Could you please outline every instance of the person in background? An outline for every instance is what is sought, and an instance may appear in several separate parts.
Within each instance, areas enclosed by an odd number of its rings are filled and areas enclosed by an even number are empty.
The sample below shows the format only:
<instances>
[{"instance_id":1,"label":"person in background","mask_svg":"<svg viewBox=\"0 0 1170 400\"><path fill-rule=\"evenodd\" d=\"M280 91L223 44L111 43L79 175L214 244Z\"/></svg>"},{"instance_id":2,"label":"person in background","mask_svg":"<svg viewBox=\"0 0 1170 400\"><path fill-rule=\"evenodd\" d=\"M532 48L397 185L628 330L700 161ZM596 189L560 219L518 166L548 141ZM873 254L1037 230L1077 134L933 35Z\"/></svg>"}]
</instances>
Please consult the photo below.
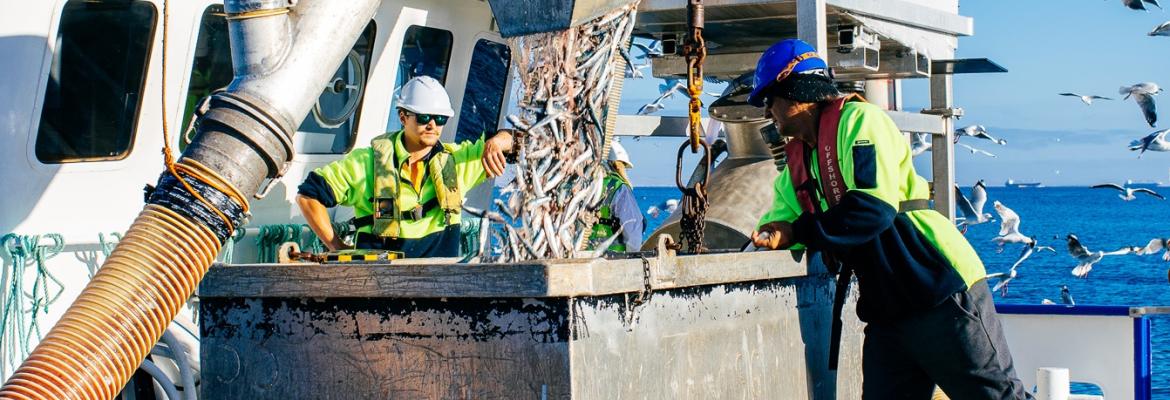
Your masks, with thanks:
<instances>
[{"instance_id":1,"label":"person in background","mask_svg":"<svg viewBox=\"0 0 1170 400\"><path fill-rule=\"evenodd\" d=\"M454 113L447 92L437 80L428 76L418 76L404 84L397 99L397 115L403 126L401 130L384 134L373 139L370 146L352 150L343 158L312 171L298 188L297 202L309 226L332 252L346 247L333 230L327 208L342 205L354 208L355 218L351 221L357 230L356 247L362 249L376 249L402 252L406 258L431 257L456 257L460 255L460 216L465 193L491 176L501 175L505 167L505 154L513 150L513 138L510 131L502 130L490 138L456 144L441 143L439 139L445 124Z\"/></svg>"},{"instance_id":2,"label":"person in background","mask_svg":"<svg viewBox=\"0 0 1170 400\"><path fill-rule=\"evenodd\" d=\"M604 241L614 235L621 228L621 236L609 246L608 250L614 252L636 251L641 248L644 228L644 219L639 206L632 192L632 185L625 171L633 166L628 154L622 145L615 140L612 144L606 161L607 174L603 181L605 196L601 207L598 211L598 222L594 225L591 238L594 243Z\"/></svg>"},{"instance_id":3,"label":"person in background","mask_svg":"<svg viewBox=\"0 0 1170 400\"><path fill-rule=\"evenodd\" d=\"M852 273L859 282L858 316L866 324L862 358L863 399L930 399L936 383L951 399L1023 399L1029 397L1018 377L987 285L985 268L972 247L948 218L928 207L929 183L915 172L908 143L884 111L856 96L842 96L836 88L826 64L809 44L796 40L783 40L765 51L758 62L749 103L763 108L786 139L787 168L775 179L773 207L761 218L752 238L756 247L774 249L803 247L820 253L830 267L840 269L836 294L846 294ZM839 340L839 314L845 296L835 298L834 339ZM836 344L830 344L830 366L835 366Z\"/></svg>"}]
</instances>

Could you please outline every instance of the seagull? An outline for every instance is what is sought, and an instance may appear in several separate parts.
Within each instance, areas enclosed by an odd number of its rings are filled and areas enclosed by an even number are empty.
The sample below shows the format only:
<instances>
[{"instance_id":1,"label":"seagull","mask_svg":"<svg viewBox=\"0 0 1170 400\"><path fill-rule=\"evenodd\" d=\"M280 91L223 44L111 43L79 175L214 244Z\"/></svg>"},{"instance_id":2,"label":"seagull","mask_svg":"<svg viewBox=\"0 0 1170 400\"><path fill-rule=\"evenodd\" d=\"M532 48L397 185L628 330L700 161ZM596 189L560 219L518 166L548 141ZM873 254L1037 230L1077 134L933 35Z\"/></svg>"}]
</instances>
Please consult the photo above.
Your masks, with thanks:
<instances>
[{"instance_id":1,"label":"seagull","mask_svg":"<svg viewBox=\"0 0 1170 400\"><path fill-rule=\"evenodd\" d=\"M955 131L955 142L957 143L958 139L964 136L968 136L981 139L989 140L1000 145L1006 145L1006 140L995 138L989 135L985 127L981 125L970 125Z\"/></svg>"},{"instance_id":2,"label":"seagull","mask_svg":"<svg viewBox=\"0 0 1170 400\"><path fill-rule=\"evenodd\" d=\"M1106 184L1100 184L1091 186L1091 188L1113 188L1123 193L1118 195L1122 200L1129 201L1136 199L1135 193L1144 193L1165 201L1165 197L1150 189L1146 188L1132 188L1124 187L1120 185L1112 183L1108 183Z\"/></svg>"},{"instance_id":3,"label":"seagull","mask_svg":"<svg viewBox=\"0 0 1170 400\"><path fill-rule=\"evenodd\" d=\"M918 156L931 148L932 143L928 133L910 133L911 146L912 156Z\"/></svg>"},{"instance_id":4,"label":"seagull","mask_svg":"<svg viewBox=\"0 0 1170 400\"><path fill-rule=\"evenodd\" d=\"M686 84L681 79L673 78L669 78L663 83L658 86L660 94L665 95L668 93L672 94L676 91L684 96L689 97L689 92Z\"/></svg>"},{"instance_id":5,"label":"seagull","mask_svg":"<svg viewBox=\"0 0 1170 400\"><path fill-rule=\"evenodd\" d=\"M1111 100L1115 100L1111 98L1094 95L1082 95L1074 93L1070 93L1066 92L1067 93L1061 93L1058 95L1065 96L1078 97L1086 105L1091 105L1094 99Z\"/></svg>"},{"instance_id":6,"label":"seagull","mask_svg":"<svg viewBox=\"0 0 1170 400\"><path fill-rule=\"evenodd\" d=\"M1119 94L1125 95L1124 99L1128 99L1132 96L1139 106L1147 122L1151 127L1155 127L1157 119L1156 106L1152 96L1159 94L1162 90L1156 83L1148 82L1143 82L1128 87L1122 86L1119 90Z\"/></svg>"},{"instance_id":7,"label":"seagull","mask_svg":"<svg viewBox=\"0 0 1170 400\"><path fill-rule=\"evenodd\" d=\"M672 214L677 210L679 202L677 199L668 199L663 203L656 205L652 205L647 209L647 213L653 218L658 218L661 212L665 212L668 214Z\"/></svg>"},{"instance_id":8,"label":"seagull","mask_svg":"<svg viewBox=\"0 0 1170 400\"><path fill-rule=\"evenodd\" d=\"M651 66L648 64L628 64L627 63L628 67L625 73L625 78L635 79L639 79L644 78L644 74L640 71L647 68Z\"/></svg>"},{"instance_id":9,"label":"seagull","mask_svg":"<svg viewBox=\"0 0 1170 400\"><path fill-rule=\"evenodd\" d=\"M1155 254L1161 251L1165 251L1162 256L1163 261L1170 261L1170 238L1153 238L1147 245L1136 252L1139 255L1146 255Z\"/></svg>"},{"instance_id":10,"label":"seagull","mask_svg":"<svg viewBox=\"0 0 1170 400\"><path fill-rule=\"evenodd\" d=\"M983 209L987 199L986 188L982 180L979 180L971 190L972 196L970 200L962 194L961 190L956 185L956 202L964 217L958 226L964 233L968 227L975 225L993 221L991 213L984 213Z\"/></svg>"},{"instance_id":11,"label":"seagull","mask_svg":"<svg viewBox=\"0 0 1170 400\"><path fill-rule=\"evenodd\" d=\"M963 143L956 143L956 144L965 148L969 150L973 154L983 154L989 156L993 158L997 158L997 156L991 153L984 150L978 149Z\"/></svg>"},{"instance_id":12,"label":"seagull","mask_svg":"<svg viewBox=\"0 0 1170 400\"><path fill-rule=\"evenodd\" d=\"M1142 250L1137 247L1124 247L1115 251L1107 252L1100 251L1092 252L1085 247L1074 234L1069 234L1066 238L1068 245L1069 254L1073 257L1078 260L1078 265L1072 270L1072 274L1077 277L1084 278L1092 269L1094 264L1101 260L1104 256L1132 254Z\"/></svg>"},{"instance_id":13,"label":"seagull","mask_svg":"<svg viewBox=\"0 0 1170 400\"><path fill-rule=\"evenodd\" d=\"M645 104L638 110L637 115L648 115L656 112L666 108L666 105L662 103L667 99L673 96L675 92L670 91L661 95L656 99L650 103Z\"/></svg>"},{"instance_id":14,"label":"seagull","mask_svg":"<svg viewBox=\"0 0 1170 400\"><path fill-rule=\"evenodd\" d=\"M1007 296L1008 284L1017 277L1017 268L1027 259L1037 251L1048 250L1055 253L1055 249L1045 246L1039 246L1033 241L1023 248L1020 255L1015 262L1005 274L1004 272L988 274L986 278L989 279L997 278L1001 280L990 290L993 292L1000 291L1002 296Z\"/></svg>"},{"instance_id":15,"label":"seagull","mask_svg":"<svg viewBox=\"0 0 1170 400\"><path fill-rule=\"evenodd\" d=\"M1061 298L1062 304L1071 306L1075 306L1075 302L1072 296L1070 291L1066 285L1061 285Z\"/></svg>"},{"instance_id":16,"label":"seagull","mask_svg":"<svg viewBox=\"0 0 1170 400\"><path fill-rule=\"evenodd\" d=\"M1001 221L1001 228L998 236L992 239L998 246L997 253L1001 253L1006 244L1015 243L1023 244L1029 247L1036 247L1038 244L1036 239L1022 234L1019 229L1020 225L1020 218L1018 214L998 201L994 201L993 206ZM1040 249L1047 249L1052 250L1052 247L1040 246Z\"/></svg>"},{"instance_id":17,"label":"seagull","mask_svg":"<svg viewBox=\"0 0 1170 400\"><path fill-rule=\"evenodd\" d=\"M1137 10L1148 11L1143 2L1151 4L1160 8L1161 7L1156 0L1121 0L1122 4L1127 7L1133 10Z\"/></svg>"},{"instance_id":18,"label":"seagull","mask_svg":"<svg viewBox=\"0 0 1170 400\"><path fill-rule=\"evenodd\" d=\"M1148 33L1149 36L1170 36L1170 21L1167 21L1154 28L1151 32Z\"/></svg>"},{"instance_id":19,"label":"seagull","mask_svg":"<svg viewBox=\"0 0 1170 400\"><path fill-rule=\"evenodd\" d=\"M1007 272L1001 272L988 274L986 277L987 280L996 279L1001 279L998 283L991 288L991 292L999 291L1001 297L1007 297L1007 285L1017 277L1017 269L1014 267Z\"/></svg>"},{"instance_id":20,"label":"seagull","mask_svg":"<svg viewBox=\"0 0 1170 400\"><path fill-rule=\"evenodd\" d=\"M1166 136L1170 129L1166 129L1164 130L1156 131L1140 139L1131 142L1129 148L1132 151L1140 150L1139 158L1147 151L1156 151L1163 152L1170 151L1170 141L1167 141Z\"/></svg>"},{"instance_id":21,"label":"seagull","mask_svg":"<svg viewBox=\"0 0 1170 400\"><path fill-rule=\"evenodd\" d=\"M664 55L660 48L658 49L659 45L659 41L655 40L651 42L650 46L644 45L640 43L633 42L631 46L637 48L643 52L642 58L654 58L661 57Z\"/></svg>"}]
</instances>

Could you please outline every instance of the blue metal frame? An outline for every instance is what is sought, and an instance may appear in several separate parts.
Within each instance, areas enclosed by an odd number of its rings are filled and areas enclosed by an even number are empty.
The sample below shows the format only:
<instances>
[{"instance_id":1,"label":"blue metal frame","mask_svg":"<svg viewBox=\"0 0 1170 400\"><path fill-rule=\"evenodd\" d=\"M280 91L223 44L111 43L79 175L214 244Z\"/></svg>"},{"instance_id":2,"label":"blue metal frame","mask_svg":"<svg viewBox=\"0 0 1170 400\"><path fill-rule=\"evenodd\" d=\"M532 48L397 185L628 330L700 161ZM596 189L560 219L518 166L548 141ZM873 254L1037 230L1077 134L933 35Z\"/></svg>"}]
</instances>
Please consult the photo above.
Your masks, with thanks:
<instances>
[{"instance_id":1,"label":"blue metal frame","mask_svg":"<svg viewBox=\"0 0 1170 400\"><path fill-rule=\"evenodd\" d=\"M1134 398L1149 400L1152 396L1152 388L1151 323L1150 319L1143 315L1133 317L1134 360L1135 388ZM1131 316L1131 306L1076 305L1078 306L1056 305L1010 304L996 304L996 311L1001 314L1026 315L1072 315L1095 316Z\"/></svg>"},{"instance_id":2,"label":"blue metal frame","mask_svg":"<svg viewBox=\"0 0 1170 400\"><path fill-rule=\"evenodd\" d=\"M1151 323L1150 319L1144 316L1134 318L1134 355L1135 391L1134 395L1135 399L1151 399L1152 395L1152 367L1151 340L1150 333Z\"/></svg>"},{"instance_id":3,"label":"blue metal frame","mask_svg":"<svg viewBox=\"0 0 1170 400\"><path fill-rule=\"evenodd\" d=\"M996 304L997 313L1004 314L1033 315L1075 315L1098 316L1129 316L1131 307L1127 306L1080 305L1075 306L1059 305L1012 304Z\"/></svg>"}]
</instances>

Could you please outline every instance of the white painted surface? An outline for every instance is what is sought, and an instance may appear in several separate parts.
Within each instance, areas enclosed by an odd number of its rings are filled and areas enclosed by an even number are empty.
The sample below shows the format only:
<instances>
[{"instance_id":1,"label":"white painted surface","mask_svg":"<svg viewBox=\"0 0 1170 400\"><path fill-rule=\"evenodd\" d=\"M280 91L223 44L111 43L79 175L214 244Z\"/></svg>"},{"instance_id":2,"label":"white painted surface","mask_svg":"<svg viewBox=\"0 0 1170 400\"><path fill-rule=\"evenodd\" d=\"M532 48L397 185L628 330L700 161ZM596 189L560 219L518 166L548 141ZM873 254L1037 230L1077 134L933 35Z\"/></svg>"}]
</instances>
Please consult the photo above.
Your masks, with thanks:
<instances>
[{"instance_id":1,"label":"white painted surface","mask_svg":"<svg viewBox=\"0 0 1170 400\"><path fill-rule=\"evenodd\" d=\"M1105 397L1111 400L1124 400L1133 399L1135 388L1133 319L1127 316L1039 315L1023 315L999 314L1002 322L1017 373L1027 389L1037 385L1036 375L1028 373L1042 367L1060 366L1068 369L1070 381L1091 383L1100 387Z\"/></svg>"}]
</instances>

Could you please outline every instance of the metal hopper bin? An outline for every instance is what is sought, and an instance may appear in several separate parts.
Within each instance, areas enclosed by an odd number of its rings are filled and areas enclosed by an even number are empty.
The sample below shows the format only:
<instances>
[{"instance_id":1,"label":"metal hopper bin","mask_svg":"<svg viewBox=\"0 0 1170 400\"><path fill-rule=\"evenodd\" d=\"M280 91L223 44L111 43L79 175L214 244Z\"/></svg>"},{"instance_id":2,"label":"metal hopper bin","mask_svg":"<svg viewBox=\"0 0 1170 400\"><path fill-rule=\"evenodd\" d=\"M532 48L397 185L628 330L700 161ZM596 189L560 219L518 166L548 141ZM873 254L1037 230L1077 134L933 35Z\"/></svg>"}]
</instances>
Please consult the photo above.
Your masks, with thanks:
<instances>
[{"instance_id":1,"label":"metal hopper bin","mask_svg":"<svg viewBox=\"0 0 1170 400\"><path fill-rule=\"evenodd\" d=\"M202 399L376 398L577 399L860 398L861 326L847 303L839 371L828 371L828 343L834 282L815 258L810 263L801 253L784 251L680 256L660 245L657 255L622 259L552 260L512 264L401 263L358 265L220 265L212 268L200 286Z\"/></svg>"}]
</instances>

